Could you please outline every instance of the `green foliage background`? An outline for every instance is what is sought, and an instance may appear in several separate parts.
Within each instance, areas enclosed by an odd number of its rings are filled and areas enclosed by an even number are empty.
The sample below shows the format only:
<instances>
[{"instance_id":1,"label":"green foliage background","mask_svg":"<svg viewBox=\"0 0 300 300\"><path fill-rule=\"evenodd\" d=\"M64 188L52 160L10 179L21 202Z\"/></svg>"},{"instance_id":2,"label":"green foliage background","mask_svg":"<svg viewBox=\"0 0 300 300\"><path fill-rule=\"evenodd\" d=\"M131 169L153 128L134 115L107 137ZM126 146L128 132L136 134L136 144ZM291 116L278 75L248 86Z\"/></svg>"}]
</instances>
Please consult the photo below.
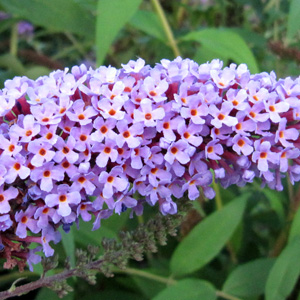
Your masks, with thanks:
<instances>
[{"instance_id":1,"label":"green foliage background","mask_svg":"<svg viewBox=\"0 0 300 300\"><path fill-rule=\"evenodd\" d=\"M274 70L278 77L299 76L300 50L300 1L261 0L179 0L175 1L137 0L0 0L0 9L10 16L0 21L0 81L2 85L6 79L24 75L34 78L48 74L52 69L68 67L82 63L95 67L104 64L118 67L129 60L141 57L152 65L164 58L172 59L179 54L184 58L188 57L202 64L214 58L222 59L225 65L231 63L247 63L252 73ZM293 187L286 183L284 191L280 193L266 188L261 189L259 181L242 188L233 187L225 190L216 185L217 197L211 201L201 198L193 203L194 207L179 230L178 238L170 238L167 246L159 248L158 253L147 255L142 263L132 262L127 270L115 270L116 276L108 279L99 273L96 286L90 286L81 279L69 279L74 291L63 299L131 299L175 300L194 299L208 300L221 299L270 300L299 299L300 249L300 212L298 208L300 197L298 186ZM129 230L153 216L156 208L147 208L143 217L130 219L128 212L103 220L100 230L91 232L91 224L80 222L80 231L74 226L69 234L63 233L63 242L55 247L63 262L66 256L70 257L71 265L75 263L74 248L84 248L89 244L101 246L101 239L105 237L118 238L119 230ZM36 265L34 272L0 271L0 288L5 291L19 277L24 277L23 282L34 280L42 273L41 266ZM41 300L57 299L55 293L47 289L41 289L21 298ZM34 25L34 34L18 35L18 23L25 20Z\"/></svg>"}]
</instances>

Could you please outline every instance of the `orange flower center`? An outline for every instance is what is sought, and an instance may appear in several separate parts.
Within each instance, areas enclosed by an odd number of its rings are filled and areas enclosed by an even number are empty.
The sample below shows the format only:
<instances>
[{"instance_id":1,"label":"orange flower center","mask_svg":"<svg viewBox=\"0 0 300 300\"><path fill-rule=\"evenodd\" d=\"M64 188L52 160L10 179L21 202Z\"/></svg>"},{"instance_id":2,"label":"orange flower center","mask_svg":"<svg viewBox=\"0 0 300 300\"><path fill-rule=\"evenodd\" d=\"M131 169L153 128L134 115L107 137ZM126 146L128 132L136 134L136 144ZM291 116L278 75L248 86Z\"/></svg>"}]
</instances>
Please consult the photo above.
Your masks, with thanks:
<instances>
[{"instance_id":1,"label":"orange flower center","mask_svg":"<svg viewBox=\"0 0 300 300\"><path fill-rule=\"evenodd\" d=\"M51 174L52 173L48 170L46 170L45 172L44 170L43 176L45 177L49 177Z\"/></svg>"},{"instance_id":2,"label":"orange flower center","mask_svg":"<svg viewBox=\"0 0 300 300\"><path fill-rule=\"evenodd\" d=\"M18 171L18 169L19 171L21 167L20 163L15 163L14 165L14 169Z\"/></svg>"},{"instance_id":3,"label":"orange flower center","mask_svg":"<svg viewBox=\"0 0 300 300\"><path fill-rule=\"evenodd\" d=\"M260 158L264 159L267 158L267 153L265 152L261 152L260 154Z\"/></svg>"},{"instance_id":4,"label":"orange flower center","mask_svg":"<svg viewBox=\"0 0 300 300\"><path fill-rule=\"evenodd\" d=\"M86 178L82 176L78 178L78 182L82 184L83 183L86 181Z\"/></svg>"},{"instance_id":5,"label":"orange flower center","mask_svg":"<svg viewBox=\"0 0 300 300\"><path fill-rule=\"evenodd\" d=\"M123 134L124 139L125 138L129 138L130 136L130 132L129 131L125 131Z\"/></svg>"},{"instance_id":6,"label":"orange flower center","mask_svg":"<svg viewBox=\"0 0 300 300\"><path fill-rule=\"evenodd\" d=\"M8 148L9 151L12 152L15 150L15 147L12 143Z\"/></svg>"},{"instance_id":7,"label":"orange flower center","mask_svg":"<svg viewBox=\"0 0 300 300\"><path fill-rule=\"evenodd\" d=\"M111 148L109 147L105 147L104 150L105 153L108 154L111 152Z\"/></svg>"},{"instance_id":8,"label":"orange flower center","mask_svg":"<svg viewBox=\"0 0 300 300\"><path fill-rule=\"evenodd\" d=\"M104 134L108 131L107 127L103 125L100 129L101 133Z\"/></svg>"},{"instance_id":9,"label":"orange flower center","mask_svg":"<svg viewBox=\"0 0 300 300\"><path fill-rule=\"evenodd\" d=\"M163 125L164 130L165 129L169 129L170 127L170 126L169 122L164 122Z\"/></svg>"},{"instance_id":10,"label":"orange flower center","mask_svg":"<svg viewBox=\"0 0 300 300\"><path fill-rule=\"evenodd\" d=\"M112 176L108 176L107 181L107 182L112 183L114 179L114 177Z\"/></svg>"},{"instance_id":11,"label":"orange flower center","mask_svg":"<svg viewBox=\"0 0 300 300\"><path fill-rule=\"evenodd\" d=\"M208 154L209 153L212 153L213 151L213 147L211 146L210 145L207 149Z\"/></svg>"},{"instance_id":12,"label":"orange flower center","mask_svg":"<svg viewBox=\"0 0 300 300\"><path fill-rule=\"evenodd\" d=\"M53 136L53 134L49 132L46 134L46 139L50 140Z\"/></svg>"},{"instance_id":13,"label":"orange flower center","mask_svg":"<svg viewBox=\"0 0 300 300\"><path fill-rule=\"evenodd\" d=\"M238 146L243 147L245 143L245 141L241 139L237 142Z\"/></svg>"},{"instance_id":14,"label":"orange flower center","mask_svg":"<svg viewBox=\"0 0 300 300\"><path fill-rule=\"evenodd\" d=\"M21 223L25 224L26 222L27 224L28 218L25 216L23 216L21 219Z\"/></svg>"},{"instance_id":15,"label":"orange flower center","mask_svg":"<svg viewBox=\"0 0 300 300\"><path fill-rule=\"evenodd\" d=\"M190 136L189 132L184 132L184 134L183 135L185 139L188 139Z\"/></svg>"},{"instance_id":16,"label":"orange flower center","mask_svg":"<svg viewBox=\"0 0 300 300\"><path fill-rule=\"evenodd\" d=\"M152 117L151 113L146 113L145 116L146 121L147 120L151 120L152 118Z\"/></svg>"},{"instance_id":17,"label":"orange flower center","mask_svg":"<svg viewBox=\"0 0 300 300\"><path fill-rule=\"evenodd\" d=\"M39 154L42 156L46 155L46 150L43 148L42 147L39 151Z\"/></svg>"},{"instance_id":18,"label":"orange flower center","mask_svg":"<svg viewBox=\"0 0 300 300\"><path fill-rule=\"evenodd\" d=\"M220 121L224 120L225 116L223 114L219 114L218 117L218 118Z\"/></svg>"},{"instance_id":19,"label":"orange flower center","mask_svg":"<svg viewBox=\"0 0 300 300\"><path fill-rule=\"evenodd\" d=\"M82 134L81 136L80 134L80 140L82 141L86 141L87 140L87 136Z\"/></svg>"},{"instance_id":20,"label":"orange flower center","mask_svg":"<svg viewBox=\"0 0 300 300\"><path fill-rule=\"evenodd\" d=\"M27 130L25 134L27 137L31 136L32 135L32 131L31 130Z\"/></svg>"},{"instance_id":21,"label":"orange flower center","mask_svg":"<svg viewBox=\"0 0 300 300\"><path fill-rule=\"evenodd\" d=\"M196 116L197 114L197 110L195 109L191 109L191 111L190 111L192 116Z\"/></svg>"},{"instance_id":22,"label":"orange flower center","mask_svg":"<svg viewBox=\"0 0 300 300\"><path fill-rule=\"evenodd\" d=\"M172 147L171 149L171 153L175 155L178 151L179 150L175 147Z\"/></svg>"},{"instance_id":23,"label":"orange flower center","mask_svg":"<svg viewBox=\"0 0 300 300\"><path fill-rule=\"evenodd\" d=\"M66 202L67 198L67 196L65 195L60 195L59 197L59 201L62 202Z\"/></svg>"},{"instance_id":24,"label":"orange flower center","mask_svg":"<svg viewBox=\"0 0 300 300\"><path fill-rule=\"evenodd\" d=\"M70 149L66 146L64 148L63 146L62 152L65 154L69 153Z\"/></svg>"}]
</instances>

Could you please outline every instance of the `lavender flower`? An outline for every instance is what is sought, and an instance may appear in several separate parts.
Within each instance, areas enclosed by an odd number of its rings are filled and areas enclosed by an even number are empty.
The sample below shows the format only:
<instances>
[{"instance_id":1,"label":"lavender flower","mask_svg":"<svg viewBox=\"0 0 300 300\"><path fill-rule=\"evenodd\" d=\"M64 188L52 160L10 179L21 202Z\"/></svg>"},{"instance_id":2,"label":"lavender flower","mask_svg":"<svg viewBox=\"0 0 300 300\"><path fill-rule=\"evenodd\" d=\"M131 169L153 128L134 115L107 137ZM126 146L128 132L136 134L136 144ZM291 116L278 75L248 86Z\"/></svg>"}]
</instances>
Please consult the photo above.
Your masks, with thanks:
<instances>
[{"instance_id":1,"label":"lavender flower","mask_svg":"<svg viewBox=\"0 0 300 300\"><path fill-rule=\"evenodd\" d=\"M263 183L275 189L282 190L281 180L288 173L292 183L300 180L300 140L299 136L300 104L300 81L289 78L276 80L275 72L250 75L246 65L237 66L233 64L222 70L222 61L216 60L199 66L193 60L177 58L173 61L163 60L153 68L144 64L144 60L131 61L120 69L109 67L101 67L96 70L83 66L73 67L71 71L55 71L34 81L22 76L5 82L5 87L0 94L0 233L17 243L26 241L18 251L26 253L20 256L32 263L39 261L35 254L26 249L33 237L41 245L46 256L54 254L50 244L61 240L57 229L61 226L66 230L80 218L93 223L93 229L99 228L102 219L110 217L114 212L120 214L127 209L141 215L144 203L158 206L162 214L173 214L177 212L176 200L186 194L191 201L199 197L199 188L207 198L214 198L214 191L210 186L213 177L225 187L234 184L241 186L259 176ZM2 257L8 257L12 253L5 252Z\"/></svg>"}]
</instances>

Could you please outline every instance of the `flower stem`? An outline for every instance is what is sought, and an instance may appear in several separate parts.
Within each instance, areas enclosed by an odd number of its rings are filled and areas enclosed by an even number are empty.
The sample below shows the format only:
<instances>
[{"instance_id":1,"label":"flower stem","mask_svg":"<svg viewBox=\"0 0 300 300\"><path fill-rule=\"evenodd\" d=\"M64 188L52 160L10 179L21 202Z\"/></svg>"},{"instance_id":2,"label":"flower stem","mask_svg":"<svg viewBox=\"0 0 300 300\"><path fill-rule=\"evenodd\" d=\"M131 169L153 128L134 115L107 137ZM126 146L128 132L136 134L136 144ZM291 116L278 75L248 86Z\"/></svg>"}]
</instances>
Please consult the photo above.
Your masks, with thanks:
<instances>
[{"instance_id":1,"label":"flower stem","mask_svg":"<svg viewBox=\"0 0 300 300\"><path fill-rule=\"evenodd\" d=\"M64 280L70 277L78 275L79 270L80 271L78 267L72 269L61 272L52 276L40 278L41 279L13 288L15 289L11 289L1 292L0 293L0 300L2 300L6 299L26 293L39 288L42 287L51 287L55 282L59 282ZM103 259L98 259L100 260L90 262L90 263L85 264L84 269L93 270L98 270L100 265L103 263Z\"/></svg>"},{"instance_id":2,"label":"flower stem","mask_svg":"<svg viewBox=\"0 0 300 300\"><path fill-rule=\"evenodd\" d=\"M151 0L151 2L160 20L164 30L170 46L172 49L175 56L180 56L180 52L175 39L172 31L166 17L162 7L159 1L160 0Z\"/></svg>"},{"instance_id":3,"label":"flower stem","mask_svg":"<svg viewBox=\"0 0 300 300\"><path fill-rule=\"evenodd\" d=\"M127 268L123 270L121 269L113 269L113 272L116 273L122 273L130 275L134 275L142 277L153 280L158 282L163 283L167 285L172 285L177 283L177 281L171 278L167 278L162 276L157 275L144 271L131 268Z\"/></svg>"},{"instance_id":4,"label":"flower stem","mask_svg":"<svg viewBox=\"0 0 300 300\"><path fill-rule=\"evenodd\" d=\"M180 27L182 24L185 14L186 11L185 6L187 5L188 1L189 0L182 0L181 3L181 5L178 10L177 17L177 27Z\"/></svg>"},{"instance_id":5,"label":"flower stem","mask_svg":"<svg viewBox=\"0 0 300 300\"><path fill-rule=\"evenodd\" d=\"M11 31L10 44L10 54L14 56L17 56L18 48L18 25L16 22L12 27Z\"/></svg>"},{"instance_id":6,"label":"flower stem","mask_svg":"<svg viewBox=\"0 0 300 300\"><path fill-rule=\"evenodd\" d=\"M212 184L216 194L215 198L216 202L216 206L217 210L221 210L223 207L222 199L220 191L219 184L216 183L214 179Z\"/></svg>"},{"instance_id":7,"label":"flower stem","mask_svg":"<svg viewBox=\"0 0 300 300\"><path fill-rule=\"evenodd\" d=\"M149 273L149 272L139 270L131 268L127 268L123 270L121 269L114 269L113 272L116 273L122 273L130 275L134 275L138 276L152 280L168 285L172 285L177 283L177 280L174 279L169 277L169 278ZM226 293L222 291L217 290L216 293L217 296L229 300L241 300L241 299Z\"/></svg>"},{"instance_id":8,"label":"flower stem","mask_svg":"<svg viewBox=\"0 0 300 300\"><path fill-rule=\"evenodd\" d=\"M234 296L228 294L222 291L217 291L216 294L218 297L222 297L223 299L232 300L243 300L240 298L238 298Z\"/></svg>"},{"instance_id":9,"label":"flower stem","mask_svg":"<svg viewBox=\"0 0 300 300\"><path fill-rule=\"evenodd\" d=\"M76 39L71 33L67 32L65 34L67 38L71 41L73 45L80 54L84 56L86 53L85 49L84 48Z\"/></svg>"}]
</instances>

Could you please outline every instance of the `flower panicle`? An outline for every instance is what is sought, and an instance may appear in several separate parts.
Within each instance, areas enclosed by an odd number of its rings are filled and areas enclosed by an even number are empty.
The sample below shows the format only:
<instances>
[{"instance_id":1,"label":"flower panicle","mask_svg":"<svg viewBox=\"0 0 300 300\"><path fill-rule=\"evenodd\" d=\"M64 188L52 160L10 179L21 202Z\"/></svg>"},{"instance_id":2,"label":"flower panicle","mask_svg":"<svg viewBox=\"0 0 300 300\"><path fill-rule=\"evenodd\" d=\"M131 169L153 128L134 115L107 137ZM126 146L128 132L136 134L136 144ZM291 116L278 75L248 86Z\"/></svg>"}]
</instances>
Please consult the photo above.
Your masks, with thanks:
<instances>
[{"instance_id":1,"label":"flower panicle","mask_svg":"<svg viewBox=\"0 0 300 300\"><path fill-rule=\"evenodd\" d=\"M70 226L80 218L87 222L93 220L93 230L99 229L102 220L116 213L120 214L128 208L138 215L142 214L144 204L158 205L162 214L174 214L178 211L176 201L186 193L189 200L195 200L202 192L208 198L213 198L215 194L211 187L213 170L215 179L225 187L234 184L242 186L258 177L272 189L283 190L282 179L287 174L292 183L300 180L299 138L300 100L300 78L276 79L275 72L251 74L245 64L223 67L223 62L216 60L200 65L191 60L178 57L173 61L163 60L153 68L145 64L145 60L130 61L119 69L109 66L89 70L83 65L51 73L34 81L24 76L5 81L5 86L0 92L0 220L1 256L8 259L10 268L24 260L30 264L40 261L36 253L41 246L46 257L55 254L50 244L60 242L59 226L68 232ZM40 243L40 247L29 251L27 246L32 242Z\"/></svg>"}]
</instances>

